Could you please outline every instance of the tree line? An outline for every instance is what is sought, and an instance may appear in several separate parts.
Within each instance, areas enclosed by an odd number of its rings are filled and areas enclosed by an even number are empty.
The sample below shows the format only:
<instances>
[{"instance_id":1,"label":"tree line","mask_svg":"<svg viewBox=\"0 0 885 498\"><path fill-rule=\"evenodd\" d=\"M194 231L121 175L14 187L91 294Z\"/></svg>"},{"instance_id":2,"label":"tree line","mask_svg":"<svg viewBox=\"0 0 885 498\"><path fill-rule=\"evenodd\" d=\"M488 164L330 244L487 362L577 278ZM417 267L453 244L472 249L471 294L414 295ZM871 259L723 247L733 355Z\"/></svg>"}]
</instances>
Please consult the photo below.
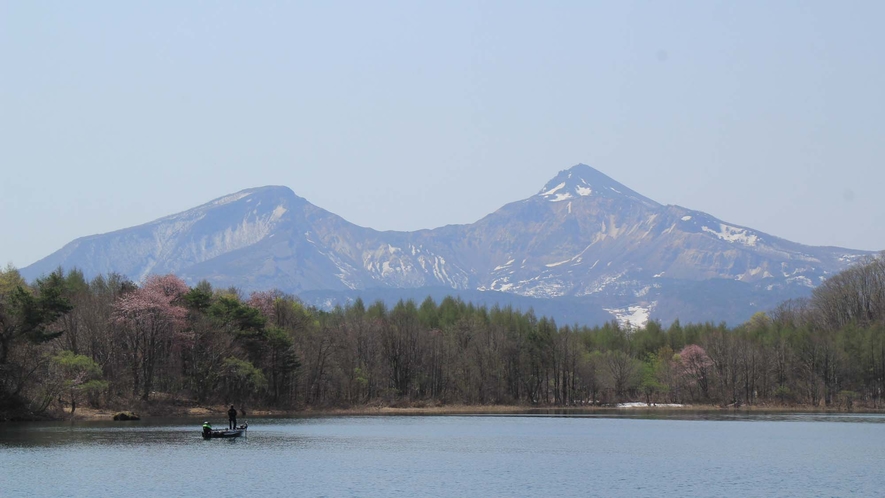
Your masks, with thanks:
<instances>
[{"instance_id":1,"label":"tree line","mask_svg":"<svg viewBox=\"0 0 885 498\"><path fill-rule=\"evenodd\" d=\"M395 306L357 301L328 311L306 306L293 296L275 290L246 295L235 289L216 289L204 281L191 288L175 275L152 276L140 285L114 274L87 280L79 270L57 271L28 285L11 265L0 271L0 413L39 413L61 405L73 412L77 406L124 407L139 402L152 405L180 402L205 404L228 403L267 408L345 407L370 404L511 404L531 406L607 405L622 402L740 405L802 405L851 409L858 405L880 409L885 385L885 260L873 257L828 279L806 299L788 301L735 327L712 323L662 325L654 320L643 327L620 326L615 320L600 326L558 325L553 319L503 306L476 306L451 296L440 301L399 301Z\"/></svg>"}]
</instances>

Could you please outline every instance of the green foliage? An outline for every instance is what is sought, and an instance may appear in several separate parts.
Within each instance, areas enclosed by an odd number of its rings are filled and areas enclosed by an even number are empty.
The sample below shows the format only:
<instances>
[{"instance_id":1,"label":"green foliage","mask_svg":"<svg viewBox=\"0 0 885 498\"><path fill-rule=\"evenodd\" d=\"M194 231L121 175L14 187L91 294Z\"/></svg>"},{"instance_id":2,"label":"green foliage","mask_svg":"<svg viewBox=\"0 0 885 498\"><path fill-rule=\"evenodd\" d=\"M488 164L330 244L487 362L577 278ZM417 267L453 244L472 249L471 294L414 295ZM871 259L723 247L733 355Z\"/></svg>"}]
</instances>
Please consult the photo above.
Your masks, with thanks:
<instances>
[{"instance_id":1,"label":"green foliage","mask_svg":"<svg viewBox=\"0 0 885 498\"><path fill-rule=\"evenodd\" d=\"M214 318L234 333L247 335L256 333L262 330L265 324L266 320L257 309L251 307L241 302L236 296L228 295L222 295L215 300L208 308L208 315Z\"/></svg>"},{"instance_id":2,"label":"green foliage","mask_svg":"<svg viewBox=\"0 0 885 498\"><path fill-rule=\"evenodd\" d=\"M283 392L287 386L291 385L301 368L301 362L295 347L294 341L286 330L278 327L269 327L267 331L267 342L269 351L266 369L272 381L270 387L273 394L274 400L278 400L283 396Z\"/></svg>"},{"instance_id":3,"label":"green foliage","mask_svg":"<svg viewBox=\"0 0 885 498\"><path fill-rule=\"evenodd\" d=\"M62 315L71 311L72 305L63 295L65 284L63 276L59 272L55 272L43 279L38 279L36 295L26 288L19 286L12 291L9 297L9 310L12 320L11 328L17 327L19 332L11 331L13 335L17 334L34 343L39 343L51 340L61 335L64 331L51 329L50 326ZM7 320L3 319L5 325Z\"/></svg>"},{"instance_id":4,"label":"green foliage","mask_svg":"<svg viewBox=\"0 0 885 498\"><path fill-rule=\"evenodd\" d=\"M9 263L4 269L0 269L0 300L4 296L8 296L14 290L19 287L23 288L26 287L26 283L16 268Z\"/></svg>"},{"instance_id":5,"label":"green foliage","mask_svg":"<svg viewBox=\"0 0 885 498\"><path fill-rule=\"evenodd\" d=\"M66 350L59 352L52 357L52 363L57 367L56 376L57 385L59 390L66 393L70 402L72 416L76 408L77 401L81 394L94 395L108 388L108 382L99 378L102 374L101 367L93 360L87 356L75 354L71 351Z\"/></svg>"},{"instance_id":6,"label":"green foliage","mask_svg":"<svg viewBox=\"0 0 885 498\"><path fill-rule=\"evenodd\" d=\"M183 296L183 302L189 309L201 312L205 312L212 304L213 292L210 284L205 280L200 282L197 286L193 288Z\"/></svg>"},{"instance_id":7,"label":"green foliage","mask_svg":"<svg viewBox=\"0 0 885 498\"><path fill-rule=\"evenodd\" d=\"M41 356L37 351L27 352L42 344L47 343L61 336L63 331L57 324L58 319L72 309L70 302L64 295L65 287L65 280L62 272L54 272L47 277L38 279L34 289L24 286L17 271L8 267L0 276L0 351L0 409L9 404L18 405L22 403L20 396L41 364Z\"/></svg>"},{"instance_id":8,"label":"green foliage","mask_svg":"<svg viewBox=\"0 0 885 498\"><path fill-rule=\"evenodd\" d=\"M64 350L58 353L52 358L53 362L65 370L65 372L73 376L79 376L83 375L94 376L101 376L101 367L90 358L86 356L76 354L71 351Z\"/></svg>"},{"instance_id":9,"label":"green foliage","mask_svg":"<svg viewBox=\"0 0 885 498\"><path fill-rule=\"evenodd\" d=\"M364 388L368 385L369 380L362 369L356 366L353 371L353 375L355 382Z\"/></svg>"},{"instance_id":10,"label":"green foliage","mask_svg":"<svg viewBox=\"0 0 885 498\"><path fill-rule=\"evenodd\" d=\"M235 357L229 357L224 359L223 364L223 372L222 377L225 384L229 399L251 399L253 394L267 388L267 380L262 371L254 366L251 362L239 359Z\"/></svg>"},{"instance_id":11,"label":"green foliage","mask_svg":"<svg viewBox=\"0 0 885 498\"><path fill-rule=\"evenodd\" d=\"M86 280L82 271L76 268L74 268L67 273L64 277L64 288L67 295L73 295L82 294L88 292L89 284ZM60 274L64 272L59 268L58 273Z\"/></svg>"},{"instance_id":12,"label":"green foliage","mask_svg":"<svg viewBox=\"0 0 885 498\"><path fill-rule=\"evenodd\" d=\"M436 329L440 327L440 320L437 307L435 303L431 297L427 297L422 303L419 309L419 320L423 327L430 329Z\"/></svg>"},{"instance_id":13,"label":"green foliage","mask_svg":"<svg viewBox=\"0 0 885 498\"><path fill-rule=\"evenodd\" d=\"M774 397L781 401L782 403L786 403L792 400L793 396L792 392L788 386L781 385L776 388L773 393Z\"/></svg>"},{"instance_id":14,"label":"green foliage","mask_svg":"<svg viewBox=\"0 0 885 498\"><path fill-rule=\"evenodd\" d=\"M106 381L98 379L93 379L86 382L79 386L79 390L84 393L88 395L93 395L101 392L107 390L109 383Z\"/></svg>"},{"instance_id":15,"label":"green foliage","mask_svg":"<svg viewBox=\"0 0 885 498\"><path fill-rule=\"evenodd\" d=\"M643 361L640 372L640 389L645 396L647 404L651 404L653 397L658 393L665 392L669 389L665 383L661 381L662 371L664 368L664 359L659 355L648 353Z\"/></svg>"}]
</instances>

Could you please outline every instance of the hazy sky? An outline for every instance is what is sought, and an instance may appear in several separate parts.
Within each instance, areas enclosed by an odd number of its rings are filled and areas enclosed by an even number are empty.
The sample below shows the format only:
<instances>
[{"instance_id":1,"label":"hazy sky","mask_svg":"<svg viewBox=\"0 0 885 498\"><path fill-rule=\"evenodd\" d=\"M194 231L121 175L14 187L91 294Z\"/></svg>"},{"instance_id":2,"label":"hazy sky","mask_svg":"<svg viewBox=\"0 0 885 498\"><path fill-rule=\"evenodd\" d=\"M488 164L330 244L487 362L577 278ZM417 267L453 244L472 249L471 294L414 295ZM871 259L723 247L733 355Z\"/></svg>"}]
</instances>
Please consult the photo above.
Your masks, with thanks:
<instances>
[{"instance_id":1,"label":"hazy sky","mask_svg":"<svg viewBox=\"0 0 885 498\"><path fill-rule=\"evenodd\" d=\"M360 225L381 229L409 230L475 221L507 203L533 195L559 171L582 161L660 203L676 204L802 243L874 250L885 249L885 35L885 2L649 2L226 2L0 2L0 262L24 267L76 238L144 223L241 189L271 184L286 185L313 203Z\"/></svg>"}]
</instances>

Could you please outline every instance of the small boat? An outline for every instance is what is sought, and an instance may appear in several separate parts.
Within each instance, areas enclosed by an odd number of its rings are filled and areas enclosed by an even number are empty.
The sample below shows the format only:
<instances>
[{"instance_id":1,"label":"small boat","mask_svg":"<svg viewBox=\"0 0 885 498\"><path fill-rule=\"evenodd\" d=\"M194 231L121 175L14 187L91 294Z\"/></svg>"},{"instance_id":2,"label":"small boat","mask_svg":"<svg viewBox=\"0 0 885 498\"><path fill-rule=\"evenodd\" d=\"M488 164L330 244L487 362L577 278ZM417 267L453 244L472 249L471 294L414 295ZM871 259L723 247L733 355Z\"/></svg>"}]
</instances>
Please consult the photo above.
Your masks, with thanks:
<instances>
[{"instance_id":1,"label":"small boat","mask_svg":"<svg viewBox=\"0 0 885 498\"><path fill-rule=\"evenodd\" d=\"M204 429L201 436L205 439L220 438L234 438L242 436L246 434L248 426L249 425L245 423L233 429L224 429L208 430Z\"/></svg>"}]
</instances>

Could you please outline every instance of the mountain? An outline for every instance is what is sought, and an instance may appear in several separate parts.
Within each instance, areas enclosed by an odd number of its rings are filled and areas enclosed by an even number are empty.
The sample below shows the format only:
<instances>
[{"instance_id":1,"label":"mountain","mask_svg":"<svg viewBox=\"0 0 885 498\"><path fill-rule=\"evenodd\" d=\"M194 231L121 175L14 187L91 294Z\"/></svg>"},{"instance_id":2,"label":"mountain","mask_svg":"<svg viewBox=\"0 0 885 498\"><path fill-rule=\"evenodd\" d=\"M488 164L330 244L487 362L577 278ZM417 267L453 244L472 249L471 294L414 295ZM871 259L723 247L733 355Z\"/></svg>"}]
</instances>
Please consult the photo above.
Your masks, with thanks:
<instances>
[{"instance_id":1,"label":"mountain","mask_svg":"<svg viewBox=\"0 0 885 498\"><path fill-rule=\"evenodd\" d=\"M81 269L87 277L116 272L139 282L150 274L175 273L192 284L204 279L219 287L235 286L246 292L274 288L300 295L309 303L331 305L361 296L367 300L436 295L441 288L475 302L502 302L571 322L595 324L613 317L636 324L651 318L667 323L677 318L686 321L744 321L756 311L769 309L784 300L805 295L828 276L873 253L839 248L807 246L719 220L705 213L652 201L589 166L581 164L560 172L534 196L506 205L475 223L412 232L380 231L357 226L312 204L285 187L275 186L249 189L220 198L190 210L135 227L78 239L20 272L29 280L60 267Z\"/></svg>"}]
</instances>

